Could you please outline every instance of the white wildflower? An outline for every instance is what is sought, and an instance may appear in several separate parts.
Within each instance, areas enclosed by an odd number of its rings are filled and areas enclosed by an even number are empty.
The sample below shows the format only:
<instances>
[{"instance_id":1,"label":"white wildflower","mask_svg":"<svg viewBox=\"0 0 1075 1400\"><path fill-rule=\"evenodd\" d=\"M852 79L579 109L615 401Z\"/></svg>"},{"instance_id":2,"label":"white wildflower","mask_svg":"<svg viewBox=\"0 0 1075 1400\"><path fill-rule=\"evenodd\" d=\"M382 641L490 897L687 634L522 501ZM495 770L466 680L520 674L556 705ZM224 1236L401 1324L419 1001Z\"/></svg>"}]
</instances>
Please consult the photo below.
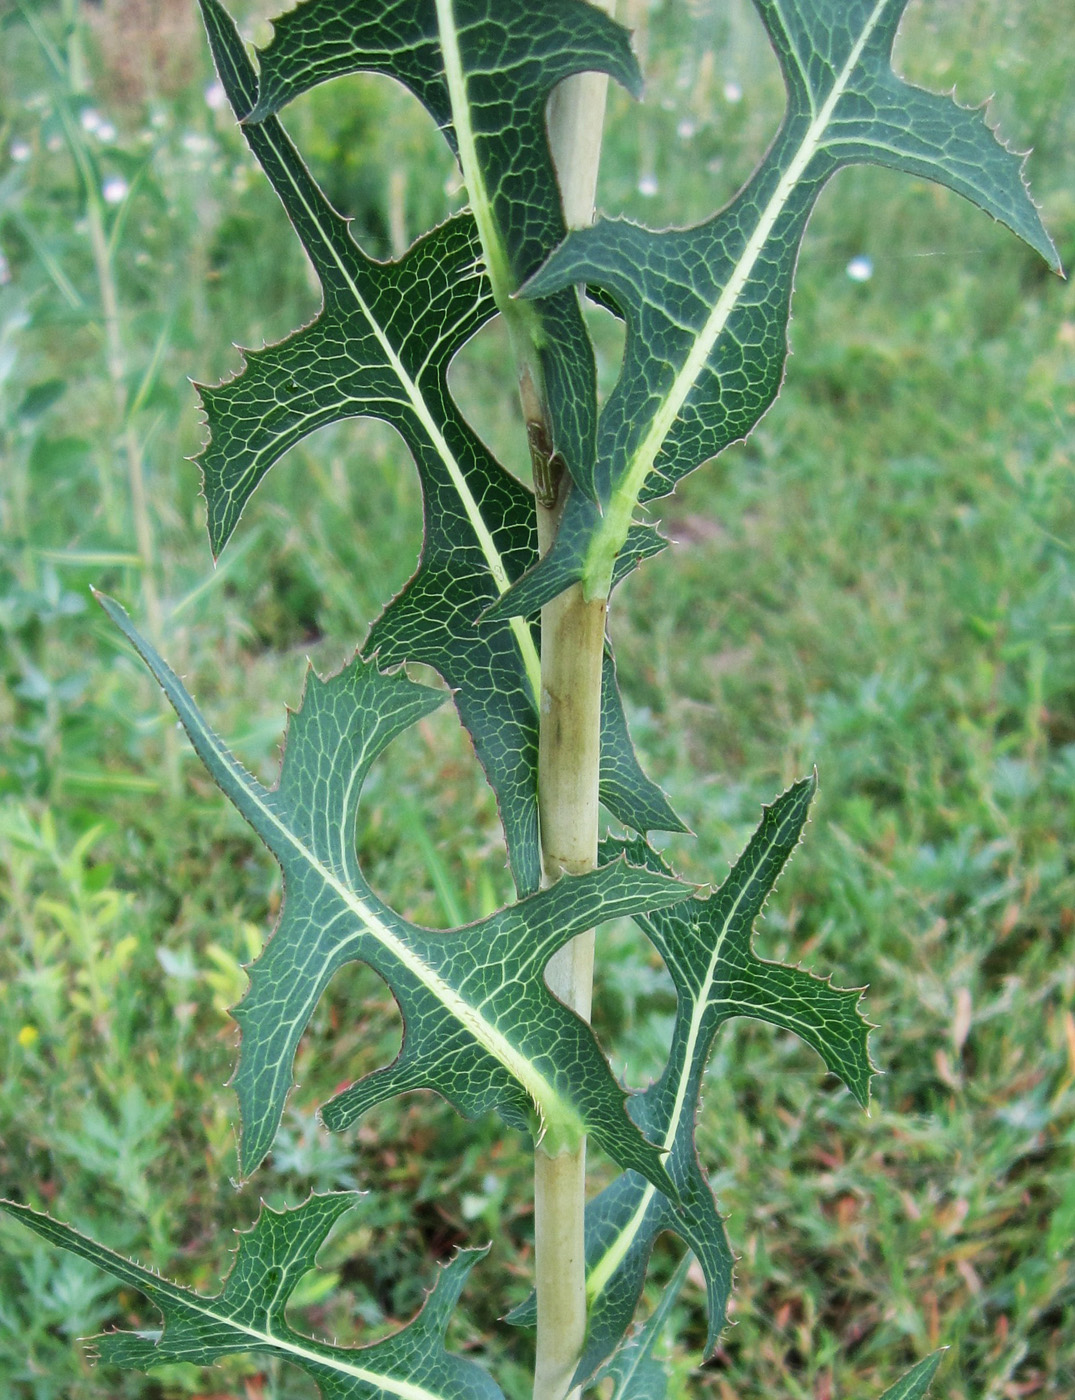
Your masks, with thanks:
<instances>
[{"instance_id":1,"label":"white wildflower","mask_svg":"<svg viewBox=\"0 0 1075 1400\"><path fill-rule=\"evenodd\" d=\"M126 197L129 190L128 182L122 176L113 175L106 178L102 187L102 197L108 205L119 205Z\"/></svg>"}]
</instances>

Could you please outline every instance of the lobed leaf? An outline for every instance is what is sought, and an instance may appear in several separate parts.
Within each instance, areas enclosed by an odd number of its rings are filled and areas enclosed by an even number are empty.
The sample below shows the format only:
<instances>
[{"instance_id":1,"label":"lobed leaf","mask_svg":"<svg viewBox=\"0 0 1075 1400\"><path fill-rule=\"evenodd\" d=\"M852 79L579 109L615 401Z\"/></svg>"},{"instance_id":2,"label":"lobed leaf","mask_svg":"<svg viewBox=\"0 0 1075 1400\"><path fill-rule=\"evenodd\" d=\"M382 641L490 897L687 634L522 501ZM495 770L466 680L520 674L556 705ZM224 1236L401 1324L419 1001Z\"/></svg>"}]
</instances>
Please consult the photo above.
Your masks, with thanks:
<instances>
[{"instance_id":1,"label":"lobed leaf","mask_svg":"<svg viewBox=\"0 0 1075 1400\"><path fill-rule=\"evenodd\" d=\"M346 221L331 208L275 117L244 126L244 133L297 231L322 283L325 304L315 322L277 345L247 353L243 373L221 386L199 388L211 435L200 461L213 548L218 554L236 527L246 502L271 466L292 446L320 426L358 415L379 417L399 430L414 458L423 490L424 540L418 570L373 626L363 650L390 665L409 659L431 665L445 678L498 802L519 893L532 893L540 883L536 780L539 662L537 630L518 619L476 626L476 619L538 558L533 496L495 462L455 405L446 382L454 353L496 312L473 219L460 215L419 240L399 262L382 264L366 257L351 238ZM603 800L619 821L643 832L662 822L683 829L660 789L643 775L632 747L618 692L606 688L603 712ZM229 17L216 0L201 0L220 79L240 119L255 101L257 76ZM663 546L653 535L638 535L628 550L628 565Z\"/></svg>"},{"instance_id":2,"label":"lobed leaf","mask_svg":"<svg viewBox=\"0 0 1075 1400\"><path fill-rule=\"evenodd\" d=\"M657 830L686 832L687 828L672 807L665 792L645 775L640 766L629 735L617 679L616 668L611 646L606 642L602 673L601 706L600 799L625 824L642 832Z\"/></svg>"},{"instance_id":3,"label":"lobed leaf","mask_svg":"<svg viewBox=\"0 0 1075 1400\"><path fill-rule=\"evenodd\" d=\"M788 96L784 120L768 155L739 195L719 215L692 229L654 232L620 220L601 220L593 228L572 232L523 290L536 298L585 281L603 290L626 315L627 335L621 375L599 418L594 498L573 491L555 547L493 610L527 616L571 583L581 581L588 596L604 595L637 506L671 492L679 478L751 431L778 394L784 371L792 286L799 247L816 200L833 173L855 162L880 164L949 186L1003 222L1059 271L1057 255L1024 183L1022 158L999 143L980 113L910 85L892 72L891 49L906 0L849 0L838 7L811 0L754 0L781 65Z\"/></svg>"},{"instance_id":4,"label":"lobed leaf","mask_svg":"<svg viewBox=\"0 0 1075 1400\"><path fill-rule=\"evenodd\" d=\"M627 1338L595 1379L612 1379L613 1389L609 1400L666 1400L668 1381L667 1367L653 1357L653 1350L686 1278L691 1258L689 1254L684 1257L672 1278L666 1286L657 1307L637 1333Z\"/></svg>"},{"instance_id":5,"label":"lobed leaf","mask_svg":"<svg viewBox=\"0 0 1075 1400\"><path fill-rule=\"evenodd\" d=\"M260 122L302 92L327 79L364 70L388 74L407 86L428 109L460 160L498 307L529 338L541 364L553 438L539 450L560 454L580 489L592 496L597 373L576 290L565 286L529 305L511 300L519 288L563 239L566 228L546 134L545 113L550 92L563 80L583 71L604 71L638 96L642 80L627 31L585 0L536 0L526 5L501 5L482 0L307 0L276 20L272 43L261 53L259 98L247 120Z\"/></svg>"},{"instance_id":6,"label":"lobed leaf","mask_svg":"<svg viewBox=\"0 0 1075 1400\"><path fill-rule=\"evenodd\" d=\"M583 876L566 879L475 924L445 932L421 928L404 919L375 896L360 870L356 852L356 820L362 785L372 763L396 735L443 702L444 695L360 658L326 681L310 671L301 707L291 718L278 786L267 790L238 764L207 724L181 683L115 602L101 597L102 605L154 673L209 773L277 859L284 876L284 901L277 929L250 971L250 989L233 1014L242 1028L240 1055L234 1079L241 1109L240 1168L247 1176L272 1146L289 1092L296 1049L320 996L337 970L349 961L364 960L382 976L398 1002L404 1021L403 1046L394 1064L366 1076L326 1106L323 1117L330 1128L345 1128L376 1102L413 1090L433 1088L469 1118L496 1108L507 1123L543 1135L554 1151L591 1135L613 1159L675 1194L660 1155L625 1113L625 1099L589 1027L550 993L544 981L545 963L559 947L599 922L679 900L685 887L662 871L634 868L623 858Z\"/></svg>"},{"instance_id":7,"label":"lobed leaf","mask_svg":"<svg viewBox=\"0 0 1075 1400\"><path fill-rule=\"evenodd\" d=\"M707 1350L713 1350L723 1323L734 1264L717 1208L697 1155L694 1138L702 1081L713 1040L721 1024L735 1016L749 1016L794 1032L818 1051L827 1066L866 1106L872 1072L867 1045L869 1027L857 1010L861 990L843 991L802 970L762 960L752 950L753 925L799 839L817 784L812 776L793 785L764 814L762 822L720 889L707 900L695 898L635 918L664 958L677 991L677 1009L668 1061L660 1078L643 1093L631 1096L628 1110L645 1135L668 1151L667 1168L679 1195L675 1202L633 1171L625 1172L588 1205L586 1215L587 1291L591 1316L586 1346L574 1380L581 1383L610 1355L630 1324L640 1296L654 1239L666 1228L676 1233L691 1247L705 1274L709 1315ZM657 873L667 868L643 841L602 843L602 862L620 855ZM517 1323L530 1326L534 1316L530 1301L510 1316Z\"/></svg>"},{"instance_id":8,"label":"lobed leaf","mask_svg":"<svg viewBox=\"0 0 1075 1400\"><path fill-rule=\"evenodd\" d=\"M315 1381L324 1400L504 1400L500 1388L478 1364L450 1354L444 1346L446 1328L472 1267L489 1249L461 1250L438 1274L436 1283L419 1314L401 1330L376 1344L350 1349L299 1335L286 1321L285 1308L300 1279L315 1266L316 1255L335 1222L361 1199L361 1193L346 1192L312 1197L297 1208L277 1212L264 1205L252 1229L239 1235L238 1253L219 1294L207 1296L171 1282L28 1206L0 1200L0 1207L49 1243L72 1252L145 1295L163 1315L163 1330L151 1333L114 1332L94 1338L101 1361L124 1368L145 1370L168 1363L185 1362L206 1367L239 1352L279 1358L300 1368Z\"/></svg>"}]
</instances>

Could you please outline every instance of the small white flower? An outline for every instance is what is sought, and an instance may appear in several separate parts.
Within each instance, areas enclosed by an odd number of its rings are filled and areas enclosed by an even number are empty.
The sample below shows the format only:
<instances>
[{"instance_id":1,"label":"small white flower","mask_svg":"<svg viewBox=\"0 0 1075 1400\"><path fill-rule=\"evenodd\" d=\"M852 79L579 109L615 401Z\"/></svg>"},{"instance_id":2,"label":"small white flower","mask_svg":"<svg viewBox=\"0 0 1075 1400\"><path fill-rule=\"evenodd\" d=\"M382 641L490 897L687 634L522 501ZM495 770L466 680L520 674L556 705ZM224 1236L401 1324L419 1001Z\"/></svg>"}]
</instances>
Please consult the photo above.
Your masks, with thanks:
<instances>
[{"instance_id":1,"label":"small white flower","mask_svg":"<svg viewBox=\"0 0 1075 1400\"><path fill-rule=\"evenodd\" d=\"M694 121L689 118L682 118L678 124L677 129L677 135L683 140L688 140L694 136L696 130Z\"/></svg>"},{"instance_id":2,"label":"small white flower","mask_svg":"<svg viewBox=\"0 0 1075 1400\"><path fill-rule=\"evenodd\" d=\"M102 119L99 113L93 108L85 108L81 114L80 121L83 128L87 133L97 133L102 124Z\"/></svg>"},{"instance_id":3,"label":"small white flower","mask_svg":"<svg viewBox=\"0 0 1075 1400\"><path fill-rule=\"evenodd\" d=\"M658 192L658 182L656 176L652 174L643 174L638 181L638 192L644 196L649 197L655 196Z\"/></svg>"},{"instance_id":4,"label":"small white flower","mask_svg":"<svg viewBox=\"0 0 1075 1400\"><path fill-rule=\"evenodd\" d=\"M214 80L205 88L204 99L211 110L218 110L224 107L227 102L226 94L222 85L218 80Z\"/></svg>"},{"instance_id":5,"label":"small white flower","mask_svg":"<svg viewBox=\"0 0 1075 1400\"><path fill-rule=\"evenodd\" d=\"M194 156L201 156L212 150L214 143L204 135L196 132L185 132L181 141L183 149L188 153Z\"/></svg>"},{"instance_id":6,"label":"small white flower","mask_svg":"<svg viewBox=\"0 0 1075 1400\"><path fill-rule=\"evenodd\" d=\"M125 199L129 190L128 182L121 176L113 175L106 178L102 187L102 197L108 205L118 205Z\"/></svg>"},{"instance_id":7,"label":"small white flower","mask_svg":"<svg viewBox=\"0 0 1075 1400\"><path fill-rule=\"evenodd\" d=\"M732 104L735 104L742 100L743 93L740 84L734 81L727 81L724 86L723 93L726 101Z\"/></svg>"},{"instance_id":8,"label":"small white flower","mask_svg":"<svg viewBox=\"0 0 1075 1400\"><path fill-rule=\"evenodd\" d=\"M873 274L873 263L871 258L865 255L858 255L849 262L846 268L846 274L852 281L863 283L870 280Z\"/></svg>"},{"instance_id":9,"label":"small white flower","mask_svg":"<svg viewBox=\"0 0 1075 1400\"><path fill-rule=\"evenodd\" d=\"M30 157L32 153L30 145L23 141L15 141L10 148L10 156L13 162L20 163L26 162Z\"/></svg>"},{"instance_id":10,"label":"small white flower","mask_svg":"<svg viewBox=\"0 0 1075 1400\"><path fill-rule=\"evenodd\" d=\"M112 143L116 138L116 129L112 123L103 120L98 126L96 130L96 135L99 140L104 143Z\"/></svg>"}]
</instances>

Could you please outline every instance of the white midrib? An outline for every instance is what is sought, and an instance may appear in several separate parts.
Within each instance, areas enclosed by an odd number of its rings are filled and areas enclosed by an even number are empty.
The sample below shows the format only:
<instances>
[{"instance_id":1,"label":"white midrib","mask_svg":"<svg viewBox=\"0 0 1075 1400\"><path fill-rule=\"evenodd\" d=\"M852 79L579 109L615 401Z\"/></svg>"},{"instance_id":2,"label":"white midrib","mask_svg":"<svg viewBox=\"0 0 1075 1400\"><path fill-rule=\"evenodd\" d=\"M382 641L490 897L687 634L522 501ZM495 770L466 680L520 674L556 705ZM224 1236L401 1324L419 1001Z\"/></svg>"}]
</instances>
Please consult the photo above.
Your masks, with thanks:
<instances>
[{"instance_id":1,"label":"white midrib","mask_svg":"<svg viewBox=\"0 0 1075 1400\"><path fill-rule=\"evenodd\" d=\"M83 1247L74 1249L69 1237L58 1240L50 1233L48 1238L127 1282L150 1298L162 1310L165 1296L184 1308L231 1330L250 1341L251 1347L241 1347L237 1341L235 1350L253 1350L259 1344L288 1353L298 1361L310 1362L339 1374L355 1378L405 1400L444 1400L437 1392L390 1375L342 1360L338 1355L327 1356L302 1344L215 1311L209 1302L193 1291L164 1279L80 1235L66 1226L59 1226L59 1230L74 1236Z\"/></svg>"},{"instance_id":2,"label":"white midrib","mask_svg":"<svg viewBox=\"0 0 1075 1400\"><path fill-rule=\"evenodd\" d=\"M356 893L323 864L313 851L262 801L256 788L221 749L216 737L191 706L187 711L189 721L195 724L204 744L228 770L260 817L277 831L284 840L332 890L362 925L361 931L344 938L333 951L338 952L368 932L430 991L445 1008L526 1090L545 1120L554 1117L559 1122L574 1120L579 1132L583 1130L575 1109L514 1045L405 944ZM549 1111L554 1104L560 1105L560 1112L554 1115ZM304 1015L313 1009L308 1002L303 1008Z\"/></svg>"},{"instance_id":3,"label":"white midrib","mask_svg":"<svg viewBox=\"0 0 1075 1400\"><path fill-rule=\"evenodd\" d=\"M471 123L466 81L456 27L452 0L435 0L439 33L454 127L464 179L485 255L495 301L502 312L519 307L519 303L512 301L513 288L507 258L478 157L474 131Z\"/></svg>"},{"instance_id":4,"label":"white midrib","mask_svg":"<svg viewBox=\"0 0 1075 1400\"><path fill-rule=\"evenodd\" d=\"M292 187L344 280L404 390L412 408L446 467L486 561L499 594L503 595L511 585L503 560L460 466L417 385L407 371L393 346L363 297L348 268L337 252L332 239L322 225L316 209L310 205L299 186L292 182ZM540 662L533 638L525 619L515 617L510 621L536 705L540 690Z\"/></svg>"},{"instance_id":5,"label":"white midrib","mask_svg":"<svg viewBox=\"0 0 1075 1400\"><path fill-rule=\"evenodd\" d=\"M709 1005L709 995L723 948L734 919L754 877L753 873L744 882L723 923L712 953L705 976L695 999L683 1057L683 1067L669 1124L661 1151L665 1154L671 1151L678 1131L686 1099L689 1075L701 1030L702 1022ZM591 1300L598 1298L624 1258L640 1229L649 1205L658 1189L648 1182L639 1204L629 1221L587 1276L587 1293ZM776 834L755 866L755 871L767 858L776 839Z\"/></svg>"},{"instance_id":6,"label":"white midrib","mask_svg":"<svg viewBox=\"0 0 1075 1400\"><path fill-rule=\"evenodd\" d=\"M515 296L518 286L512 270L479 159L452 0L435 0L439 35L460 162L470 204L477 226L494 300L507 330L518 378L522 408L529 427L536 418L548 426L544 371L537 346L541 331L535 304ZM532 672L527 651L523 655L536 696L540 696L540 665Z\"/></svg>"},{"instance_id":7,"label":"white midrib","mask_svg":"<svg viewBox=\"0 0 1075 1400\"><path fill-rule=\"evenodd\" d=\"M289 1354L297 1360L310 1362L342 1375L353 1377L383 1390L404 1400L444 1400L438 1393L398 1378L343 1361L336 1356L328 1357L301 1344L218 1313L201 1301L197 1295L176 1287L183 1306L214 1322L235 1331L252 1343L250 1350L255 1349L258 1343Z\"/></svg>"},{"instance_id":8,"label":"white midrib","mask_svg":"<svg viewBox=\"0 0 1075 1400\"><path fill-rule=\"evenodd\" d=\"M810 162L822 144L824 133L870 38L891 0L878 0L825 101L815 117L759 219L718 300L634 454L621 484L617 488L591 544L588 561L592 560L594 589L607 587L605 575L626 538L639 495L668 434L726 326L780 216Z\"/></svg>"}]
</instances>

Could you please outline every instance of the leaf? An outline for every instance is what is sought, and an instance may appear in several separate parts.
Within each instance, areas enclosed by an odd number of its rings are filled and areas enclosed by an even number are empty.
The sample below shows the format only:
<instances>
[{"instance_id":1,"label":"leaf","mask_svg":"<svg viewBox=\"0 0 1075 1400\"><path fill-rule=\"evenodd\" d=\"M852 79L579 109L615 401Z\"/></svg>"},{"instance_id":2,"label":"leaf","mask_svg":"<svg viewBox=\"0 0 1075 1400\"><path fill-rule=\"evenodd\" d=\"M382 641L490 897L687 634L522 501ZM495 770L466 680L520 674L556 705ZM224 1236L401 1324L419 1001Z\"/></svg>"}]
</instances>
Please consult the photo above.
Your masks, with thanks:
<instances>
[{"instance_id":1,"label":"leaf","mask_svg":"<svg viewBox=\"0 0 1075 1400\"><path fill-rule=\"evenodd\" d=\"M476 619L538 558L533 495L498 465L463 418L448 391L447 370L458 348L495 313L474 221L464 214L425 236L398 263L378 263L363 254L308 172L277 120L269 118L243 131L303 242L323 285L324 307L314 323L267 350L245 352L244 372L217 388L200 387L211 438L200 456L212 543L219 554L264 474L289 448L320 426L356 415L380 417L398 430L414 456L423 491L424 542L417 572L372 628L363 650L386 665L409 660L431 665L445 678L498 802L519 893L533 893L541 876L536 793L538 633L519 619L476 625ZM618 695L606 695L603 738L611 780L602 798L620 821L644 833L659 812L672 829L683 829L659 789L640 773ZM215 0L201 2L219 74L238 117L255 101L256 75L229 17ZM637 534L627 566L664 545L654 535Z\"/></svg>"},{"instance_id":2,"label":"leaf","mask_svg":"<svg viewBox=\"0 0 1075 1400\"><path fill-rule=\"evenodd\" d=\"M680 1195L676 1204L632 1171L625 1172L586 1207L587 1291L591 1314L586 1347L574 1379L579 1384L611 1353L630 1324L640 1296L654 1239L666 1228L680 1235L695 1253L706 1279L709 1320L707 1351L713 1350L723 1323L732 1274L732 1257L712 1194L698 1160L694 1132L705 1067L716 1032L731 1016L749 1016L792 1031L818 1051L829 1070L840 1077L865 1107L872 1073L867 1046L869 1027L857 1010L861 990L841 991L807 972L762 960L752 950L752 927L797 843L817 784L814 776L792 785L764 814L762 822L720 889L706 901L692 897L677 905L636 918L667 964L678 998L669 1059L659 1080L629 1100L629 1112L648 1138L668 1149L667 1167ZM655 872L667 869L645 842L604 842L601 861L620 855ZM535 1317L529 1300L508 1319L529 1326Z\"/></svg>"},{"instance_id":3,"label":"leaf","mask_svg":"<svg viewBox=\"0 0 1075 1400\"><path fill-rule=\"evenodd\" d=\"M611 1400L666 1400L668 1380L666 1367L652 1357L653 1350L686 1278L691 1259L689 1253L683 1259L664 1291L656 1309L639 1331L623 1343L596 1379L610 1379L614 1382Z\"/></svg>"},{"instance_id":4,"label":"leaf","mask_svg":"<svg viewBox=\"0 0 1075 1400\"><path fill-rule=\"evenodd\" d=\"M580 282L598 286L622 308L628 324L622 373L599 418L594 500L573 491L555 547L495 610L529 615L570 583L580 580L588 597L607 594L611 569L638 506L668 493L689 470L749 434L776 397L783 377L793 279L799 248L816 199L835 171L857 162L876 163L939 182L964 195L1014 231L1059 271L1057 255L1024 184L1022 158L1001 145L978 112L905 83L891 69L891 48L906 0L848 0L837 9L800 0L755 0L780 62L788 94L785 117L769 153L740 194L718 215L693 229L656 232L614 219L571 233L522 291L539 298Z\"/></svg>"},{"instance_id":5,"label":"leaf","mask_svg":"<svg viewBox=\"0 0 1075 1400\"><path fill-rule=\"evenodd\" d=\"M233 1014L243 1030L235 1082L243 1121L239 1163L244 1176L253 1171L272 1145L289 1091L296 1048L322 993L339 967L356 959L366 962L387 981L405 1021L403 1044L396 1062L363 1078L326 1107L323 1119L333 1129L345 1128L375 1103L412 1090L433 1088L469 1118L496 1108L508 1124L542 1134L554 1153L590 1134L621 1166L630 1166L675 1194L656 1147L646 1141L624 1111L625 1099L589 1027L549 992L543 979L546 961L572 937L602 921L679 900L685 887L664 872L632 867L623 859L557 884L479 922L448 932L418 928L385 905L364 881L354 847L360 788L372 763L394 737L442 702L444 695L398 675L386 675L360 657L327 681L310 671L301 708L291 717L279 783L269 791L243 770L206 723L176 676L113 601L100 597L103 607L150 667L214 780L269 848L283 871L285 894L280 920L264 951L250 969L250 989Z\"/></svg>"},{"instance_id":6,"label":"leaf","mask_svg":"<svg viewBox=\"0 0 1075 1400\"><path fill-rule=\"evenodd\" d=\"M615 663L611 648L606 644L602 676L601 711L600 798L620 821L643 833L649 830L686 831L686 827L673 809L665 792L645 775L640 766L630 738L617 679Z\"/></svg>"},{"instance_id":7,"label":"leaf","mask_svg":"<svg viewBox=\"0 0 1075 1400\"><path fill-rule=\"evenodd\" d=\"M536 303L513 301L514 294L562 240L566 230L546 133L546 105L553 88L572 75L587 71L606 72L638 96L642 80L627 31L584 0L538 0L526 5L491 6L483 0L310 0L277 19L271 44L260 55L260 89L249 121L260 121L309 88L332 77L366 71L385 73L407 86L430 112L460 160L497 304L515 334L526 336L541 365L553 440L539 449L546 458L550 450L560 453L581 490L592 495L596 392L593 354L575 290L564 286Z\"/></svg>"},{"instance_id":8,"label":"leaf","mask_svg":"<svg viewBox=\"0 0 1075 1400\"><path fill-rule=\"evenodd\" d=\"M277 1212L263 1205L253 1229L240 1234L236 1259L219 1294L207 1296L176 1284L94 1242L71 1227L21 1204L2 1200L0 1207L46 1241L80 1256L145 1295L164 1316L163 1332L115 1332L94 1338L101 1362L141 1371L176 1361L206 1366L239 1352L278 1357L302 1369L316 1382L324 1400L504 1400L499 1387L481 1367L444 1350L445 1331L471 1269L489 1248L462 1250L442 1269L420 1313L400 1331L369 1347L345 1348L308 1338L292 1330L285 1317L286 1306L300 1279L314 1267L316 1255L335 1222L361 1199L361 1193L347 1192L311 1197L297 1208Z\"/></svg>"},{"instance_id":9,"label":"leaf","mask_svg":"<svg viewBox=\"0 0 1075 1400\"><path fill-rule=\"evenodd\" d=\"M941 1348L917 1364L893 1385L885 1391L879 1400L923 1400L928 1390L947 1348Z\"/></svg>"}]
</instances>

